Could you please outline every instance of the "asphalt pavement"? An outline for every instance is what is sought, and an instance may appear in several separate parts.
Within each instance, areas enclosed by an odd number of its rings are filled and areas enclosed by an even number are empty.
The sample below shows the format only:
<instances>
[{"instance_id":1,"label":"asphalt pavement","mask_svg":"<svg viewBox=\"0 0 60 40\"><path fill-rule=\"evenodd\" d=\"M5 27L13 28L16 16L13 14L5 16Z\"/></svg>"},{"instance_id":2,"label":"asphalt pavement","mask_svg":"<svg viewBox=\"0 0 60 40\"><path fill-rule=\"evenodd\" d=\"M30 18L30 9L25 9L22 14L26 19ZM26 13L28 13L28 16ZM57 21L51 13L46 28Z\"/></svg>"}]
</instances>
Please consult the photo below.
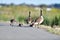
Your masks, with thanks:
<instances>
[{"instance_id":1,"label":"asphalt pavement","mask_svg":"<svg viewBox=\"0 0 60 40\"><path fill-rule=\"evenodd\" d=\"M1 22L0 22L0 40L60 40L60 35L56 35L48 32L42 29L34 28L35 27L24 26L20 27L16 25L12 27L13 26L8 25L10 24L8 23L3 22L5 23Z\"/></svg>"}]
</instances>

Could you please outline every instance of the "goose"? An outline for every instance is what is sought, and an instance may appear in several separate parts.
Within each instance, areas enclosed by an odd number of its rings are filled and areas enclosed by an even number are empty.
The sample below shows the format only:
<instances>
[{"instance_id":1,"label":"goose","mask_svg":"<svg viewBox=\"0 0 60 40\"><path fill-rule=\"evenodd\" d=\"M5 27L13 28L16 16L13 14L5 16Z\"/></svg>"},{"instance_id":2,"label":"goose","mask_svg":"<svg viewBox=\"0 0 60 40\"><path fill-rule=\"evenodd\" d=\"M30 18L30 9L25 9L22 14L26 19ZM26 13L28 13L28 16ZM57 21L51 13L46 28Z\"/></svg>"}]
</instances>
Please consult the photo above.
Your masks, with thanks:
<instances>
[{"instance_id":1,"label":"goose","mask_svg":"<svg viewBox=\"0 0 60 40\"><path fill-rule=\"evenodd\" d=\"M31 16L31 12L29 10L29 16L26 20L27 24L31 24L32 20Z\"/></svg>"},{"instance_id":2,"label":"goose","mask_svg":"<svg viewBox=\"0 0 60 40\"><path fill-rule=\"evenodd\" d=\"M41 8L40 12L40 16L34 21L36 22L34 22L29 26L35 26L35 27L43 22L44 18L43 20L42 10Z\"/></svg>"},{"instance_id":3,"label":"goose","mask_svg":"<svg viewBox=\"0 0 60 40\"><path fill-rule=\"evenodd\" d=\"M10 22L10 26L18 25L20 27L24 24L19 23L21 22L16 22L16 20L15 19L11 19Z\"/></svg>"},{"instance_id":4,"label":"goose","mask_svg":"<svg viewBox=\"0 0 60 40\"><path fill-rule=\"evenodd\" d=\"M13 25L15 21L15 19L11 19L10 22L10 26L14 26Z\"/></svg>"}]
</instances>

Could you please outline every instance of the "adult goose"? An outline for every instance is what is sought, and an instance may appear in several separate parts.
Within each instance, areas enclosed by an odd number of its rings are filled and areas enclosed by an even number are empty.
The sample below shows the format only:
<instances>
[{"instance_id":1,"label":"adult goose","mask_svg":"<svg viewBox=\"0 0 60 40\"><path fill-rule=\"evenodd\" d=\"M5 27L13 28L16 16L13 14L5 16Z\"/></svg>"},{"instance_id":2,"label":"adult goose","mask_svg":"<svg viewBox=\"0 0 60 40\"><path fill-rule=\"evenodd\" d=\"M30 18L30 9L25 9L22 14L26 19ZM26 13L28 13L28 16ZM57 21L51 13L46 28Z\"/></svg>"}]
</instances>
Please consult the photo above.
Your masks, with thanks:
<instances>
[{"instance_id":1,"label":"adult goose","mask_svg":"<svg viewBox=\"0 0 60 40\"><path fill-rule=\"evenodd\" d=\"M43 20L42 10L41 8L40 12L40 16L34 21L36 22L34 22L29 26L36 26L42 23L44 19Z\"/></svg>"},{"instance_id":2,"label":"adult goose","mask_svg":"<svg viewBox=\"0 0 60 40\"><path fill-rule=\"evenodd\" d=\"M32 20L31 16L31 12L29 10L29 15L27 19L26 20L27 24L31 24Z\"/></svg>"}]
</instances>

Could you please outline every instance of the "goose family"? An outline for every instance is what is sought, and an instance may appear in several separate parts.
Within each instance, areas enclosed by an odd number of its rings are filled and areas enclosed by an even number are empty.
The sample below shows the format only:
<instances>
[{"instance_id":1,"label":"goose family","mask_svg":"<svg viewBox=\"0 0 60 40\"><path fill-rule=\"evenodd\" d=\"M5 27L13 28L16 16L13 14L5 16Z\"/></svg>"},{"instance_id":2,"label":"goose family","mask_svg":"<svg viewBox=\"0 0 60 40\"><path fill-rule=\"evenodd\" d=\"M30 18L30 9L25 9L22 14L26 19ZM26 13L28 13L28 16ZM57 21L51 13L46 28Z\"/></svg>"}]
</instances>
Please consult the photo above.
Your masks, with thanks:
<instances>
[{"instance_id":1,"label":"goose family","mask_svg":"<svg viewBox=\"0 0 60 40\"><path fill-rule=\"evenodd\" d=\"M27 19L26 18L26 23L31 25L29 26L31 27L35 26L35 28L38 24L39 25L44 21L42 13L42 11L44 10L40 9L40 15L37 19L36 18L34 22L32 22L31 13L29 10L29 15ZM9 25L14 25L12 24L16 21L13 19L12 19L10 21L11 24ZM18 25L20 26L23 25L19 23Z\"/></svg>"}]
</instances>

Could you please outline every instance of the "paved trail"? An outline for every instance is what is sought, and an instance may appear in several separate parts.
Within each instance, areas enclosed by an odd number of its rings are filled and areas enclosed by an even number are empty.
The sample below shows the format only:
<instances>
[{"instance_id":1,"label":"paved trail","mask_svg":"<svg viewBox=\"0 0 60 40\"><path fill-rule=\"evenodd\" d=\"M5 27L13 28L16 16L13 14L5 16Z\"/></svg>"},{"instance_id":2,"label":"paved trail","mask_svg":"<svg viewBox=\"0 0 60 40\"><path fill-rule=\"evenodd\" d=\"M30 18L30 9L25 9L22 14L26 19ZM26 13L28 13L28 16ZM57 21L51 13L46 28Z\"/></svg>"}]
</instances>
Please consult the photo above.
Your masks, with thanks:
<instances>
[{"instance_id":1,"label":"paved trail","mask_svg":"<svg viewBox=\"0 0 60 40\"><path fill-rule=\"evenodd\" d=\"M0 40L60 40L60 36L58 35L52 34L43 30L44 29L40 29L31 27L19 27L15 26L13 27L9 26L9 23L0 23Z\"/></svg>"}]
</instances>

